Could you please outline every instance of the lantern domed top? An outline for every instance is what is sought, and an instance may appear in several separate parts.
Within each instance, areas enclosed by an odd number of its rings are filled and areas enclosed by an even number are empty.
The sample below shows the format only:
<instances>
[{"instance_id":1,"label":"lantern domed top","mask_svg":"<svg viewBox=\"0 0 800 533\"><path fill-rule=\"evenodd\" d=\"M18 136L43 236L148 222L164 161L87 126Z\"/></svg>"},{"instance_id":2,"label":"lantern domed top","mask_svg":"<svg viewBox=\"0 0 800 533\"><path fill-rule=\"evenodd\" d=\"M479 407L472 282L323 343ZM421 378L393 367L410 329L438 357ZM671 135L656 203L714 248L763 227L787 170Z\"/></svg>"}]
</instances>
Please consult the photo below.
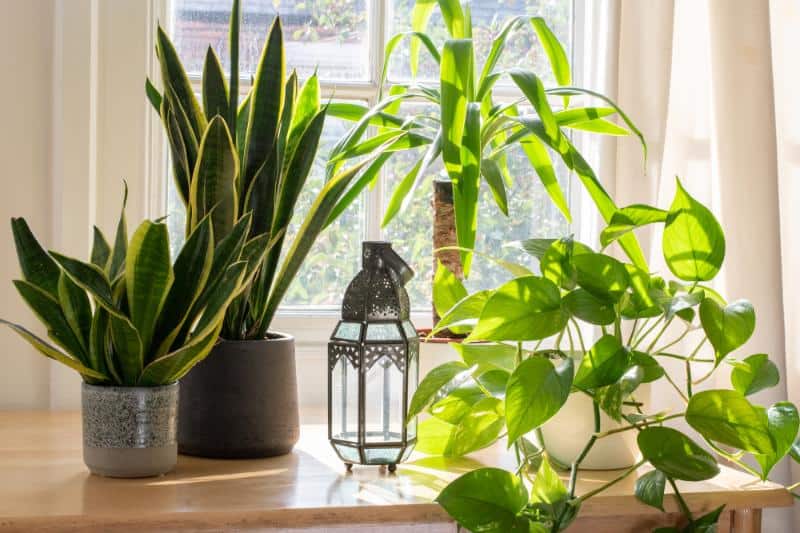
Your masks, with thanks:
<instances>
[{"instance_id":1,"label":"lantern domed top","mask_svg":"<svg viewBox=\"0 0 800 533\"><path fill-rule=\"evenodd\" d=\"M362 259L362 269L349 285L345 293L342 306L342 320L366 322L377 320L405 320L409 318L410 308L408 296L404 286L413 276L413 271L396 253L389 242L375 241L363 242Z\"/></svg>"}]
</instances>

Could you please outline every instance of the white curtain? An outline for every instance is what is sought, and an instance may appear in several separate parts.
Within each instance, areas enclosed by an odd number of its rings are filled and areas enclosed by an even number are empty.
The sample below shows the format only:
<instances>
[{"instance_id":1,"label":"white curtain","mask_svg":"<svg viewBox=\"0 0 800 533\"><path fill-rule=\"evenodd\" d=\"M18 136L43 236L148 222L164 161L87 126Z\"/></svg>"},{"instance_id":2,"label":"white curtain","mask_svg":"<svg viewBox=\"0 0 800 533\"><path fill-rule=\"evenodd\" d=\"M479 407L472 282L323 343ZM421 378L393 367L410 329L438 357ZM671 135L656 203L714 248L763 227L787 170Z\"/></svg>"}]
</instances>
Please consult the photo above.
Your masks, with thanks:
<instances>
[{"instance_id":1,"label":"white curtain","mask_svg":"<svg viewBox=\"0 0 800 533\"><path fill-rule=\"evenodd\" d=\"M730 300L747 297L754 305L757 318L756 333L738 354L768 353L785 377L779 386L756 396L756 402L767 405L779 400L800 401L795 385L800 377L800 365L791 358L800 340L791 334L800 327L800 300L795 279L800 269L800 215L794 213L800 197L800 102L792 93L799 85L800 5L794 0L611 0L600 2L585 1L593 33L585 45L590 53L605 49L619 51L602 63L604 68L584 66L585 82L613 95L646 135L649 147L648 163L643 170L641 152L634 138L607 143L600 155L600 172L620 206L642 201L668 208L674 193L676 175L693 195L711 207L722 223L727 237L726 265L714 285ZM781 509L765 514L764 531L800 531L800 515ZM659 235L644 233L641 238L654 269L664 272ZM676 398L667 387L653 392L657 407L677 407ZM776 482L789 483L794 467L787 463L777 466L771 476ZM707 386L730 388L728 374L723 371Z\"/></svg>"}]
</instances>

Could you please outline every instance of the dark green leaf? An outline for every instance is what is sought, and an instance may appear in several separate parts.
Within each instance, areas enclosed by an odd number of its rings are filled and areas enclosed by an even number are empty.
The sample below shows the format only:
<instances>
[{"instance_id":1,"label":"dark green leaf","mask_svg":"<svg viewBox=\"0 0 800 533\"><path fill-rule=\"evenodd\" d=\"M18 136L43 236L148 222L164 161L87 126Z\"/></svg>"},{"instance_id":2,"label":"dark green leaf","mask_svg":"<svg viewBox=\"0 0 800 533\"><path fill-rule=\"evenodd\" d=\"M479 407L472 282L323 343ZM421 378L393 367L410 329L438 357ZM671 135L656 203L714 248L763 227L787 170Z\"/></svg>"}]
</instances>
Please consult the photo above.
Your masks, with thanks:
<instances>
[{"instance_id":1,"label":"dark green leaf","mask_svg":"<svg viewBox=\"0 0 800 533\"><path fill-rule=\"evenodd\" d=\"M203 106L206 118L210 122L216 115L220 115L224 120L229 111L229 104L228 89L219 59L211 46L209 46L205 57L202 79L202 88Z\"/></svg>"},{"instance_id":2,"label":"dark green leaf","mask_svg":"<svg viewBox=\"0 0 800 533\"><path fill-rule=\"evenodd\" d=\"M63 271L59 278L58 293L58 301L64 316L80 346L83 350L75 354L86 364L90 364L88 359L90 334L92 318L92 311L89 299L85 291L75 284Z\"/></svg>"},{"instance_id":3,"label":"dark green leaf","mask_svg":"<svg viewBox=\"0 0 800 533\"><path fill-rule=\"evenodd\" d=\"M495 202L502 213L508 217L508 202L506 188L501 169L497 162L491 159L484 159L481 164L481 172L492 193Z\"/></svg>"},{"instance_id":4,"label":"dark green leaf","mask_svg":"<svg viewBox=\"0 0 800 533\"><path fill-rule=\"evenodd\" d=\"M445 510L452 517L462 526L472 531L503 533L524 531L517 528L518 514L527 505L528 495L523 483L512 473L496 468L482 468L463 475L444 488L436 500Z\"/></svg>"},{"instance_id":5,"label":"dark green leaf","mask_svg":"<svg viewBox=\"0 0 800 533\"><path fill-rule=\"evenodd\" d=\"M105 269L108 264L108 261L111 253L111 249L103 233L95 225L93 228L93 244L91 254L91 262L101 269Z\"/></svg>"},{"instance_id":6,"label":"dark green leaf","mask_svg":"<svg viewBox=\"0 0 800 533\"><path fill-rule=\"evenodd\" d=\"M584 289L579 288L572 291L563 297L564 306L570 314L579 319L592 324L599 325L608 325L613 324L617 316L613 304L600 300Z\"/></svg>"},{"instance_id":7,"label":"dark green leaf","mask_svg":"<svg viewBox=\"0 0 800 533\"><path fill-rule=\"evenodd\" d=\"M638 500L659 510L664 511L663 502L666 479L664 473L658 470L653 470L643 475L637 479L634 489L634 494Z\"/></svg>"},{"instance_id":8,"label":"dark green leaf","mask_svg":"<svg viewBox=\"0 0 800 533\"><path fill-rule=\"evenodd\" d=\"M681 432L667 427L651 426L641 431L637 438L638 446L645 459L667 476L677 479L688 481L701 481L715 477L720 471L714 457Z\"/></svg>"},{"instance_id":9,"label":"dark green leaf","mask_svg":"<svg viewBox=\"0 0 800 533\"><path fill-rule=\"evenodd\" d=\"M139 333L127 318L110 314L110 329L115 355L114 362L124 385L129 386L136 385L141 375L144 364L144 348Z\"/></svg>"},{"instance_id":10,"label":"dark green leaf","mask_svg":"<svg viewBox=\"0 0 800 533\"><path fill-rule=\"evenodd\" d=\"M58 298L58 282L60 274L60 270L58 266L37 241L24 218L12 218L11 225L18 258L21 270L26 281L36 286L54 298Z\"/></svg>"},{"instance_id":11,"label":"dark green leaf","mask_svg":"<svg viewBox=\"0 0 800 533\"><path fill-rule=\"evenodd\" d=\"M467 107L463 141L461 145L460 159L461 169L457 179L453 179L453 204L454 208L457 243L463 249L471 250L475 247L480 183L481 147L481 139L480 130L481 126L480 107L475 103L469 103ZM471 252L462 251L460 256L465 277L469 274L472 256Z\"/></svg>"},{"instance_id":12,"label":"dark green leaf","mask_svg":"<svg viewBox=\"0 0 800 533\"><path fill-rule=\"evenodd\" d=\"M175 96L176 100L172 105L180 105L185 112L190 126L195 136L200 139L206 125L205 117L195 96L194 90L183 67L173 44L160 25L157 30L157 47L162 77L165 88L169 88Z\"/></svg>"}]
</instances>

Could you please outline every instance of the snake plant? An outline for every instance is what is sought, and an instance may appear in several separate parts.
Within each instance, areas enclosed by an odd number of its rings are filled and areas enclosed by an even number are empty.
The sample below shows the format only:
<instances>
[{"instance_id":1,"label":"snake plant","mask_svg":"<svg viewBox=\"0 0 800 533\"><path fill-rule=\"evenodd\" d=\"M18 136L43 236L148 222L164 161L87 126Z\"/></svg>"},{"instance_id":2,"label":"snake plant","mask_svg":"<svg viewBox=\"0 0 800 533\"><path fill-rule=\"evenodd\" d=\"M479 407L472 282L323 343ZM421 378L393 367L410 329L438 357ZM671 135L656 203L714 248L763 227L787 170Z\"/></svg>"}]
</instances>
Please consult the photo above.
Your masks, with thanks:
<instances>
[{"instance_id":1,"label":"snake plant","mask_svg":"<svg viewBox=\"0 0 800 533\"><path fill-rule=\"evenodd\" d=\"M44 250L23 218L12 218L12 228L23 279L14 281L19 294L45 327L51 344L22 326L0 319L41 353L77 371L86 382L99 385L158 386L177 381L208 354L217 340L227 306L245 287L270 245L264 235L245 241L251 225L250 217L244 217L215 248L215 231L211 216L206 216L197 223L176 258L171 263L167 225L144 220L128 242L124 203L113 246L95 226L91 260L87 262Z\"/></svg>"},{"instance_id":2,"label":"snake plant","mask_svg":"<svg viewBox=\"0 0 800 533\"><path fill-rule=\"evenodd\" d=\"M268 32L251 88L239 103L239 42L240 2L234 0L229 29L231 72L227 81L213 47L208 48L202 76L202 105L198 100L175 48L163 29L158 28L156 50L161 69L162 92L147 79L146 94L161 118L170 147L175 185L186 210L188 235L205 216L210 215L216 239L224 239L245 216L252 215L249 238L265 235L276 244L266 252L256 274L241 296L233 301L228 310L221 334L226 339L257 339L264 338L281 301L333 210L365 163L328 177L288 248L284 250L284 237L293 217L298 199L310 173L321 137L327 110L320 102L320 87L317 75L312 75L301 86L295 70L286 78L284 46L280 19L276 18Z\"/></svg>"},{"instance_id":3,"label":"snake plant","mask_svg":"<svg viewBox=\"0 0 800 533\"><path fill-rule=\"evenodd\" d=\"M441 158L453 188L457 244L461 248L464 273L468 272L476 237L479 190L483 180L489 188L500 210L508 216L506 187L512 182L506 163L506 154L511 147L520 146L551 199L568 221L571 217L566 197L558 182L550 153L555 154L579 177L607 222L617 207L570 138L568 130L579 130L608 135L626 135L633 132L647 149L642 134L622 110L603 94L572 86L570 65L564 48L541 17L515 17L508 20L495 38L481 67L476 63L469 4L463 8L459 0L417 0L411 12L412 31L397 33L386 44L384 67L379 86L384 88L389 64L399 43L409 38L412 77L416 75L420 51L425 51L440 68L440 81L432 84L413 81L408 84L394 84L390 92L372 108L351 104L331 104L329 114L356 122L349 132L334 149L331 168L335 169L349 158L361 156L389 142L370 170L360 181L361 189L377 177L381 166L397 152L415 152L416 161L397 185L388 203L383 222L385 226L406 206L424 180L431 164ZM539 75L525 64L508 70L497 68L507 41L517 31L528 25L533 28L549 60L557 86L547 89ZM438 4L449 37L439 49L426 30L433 10ZM496 83L508 78L520 91L522 98L506 104L497 104L493 94ZM645 259L637 242L629 235L621 239L622 246L636 265L645 269ZM603 101L603 107L568 107L572 95L587 95ZM410 100L424 101L426 110L406 117L397 114L401 103ZM548 98L562 96L564 110L554 111ZM357 196L353 194L343 200L334 213L339 212ZM608 120L615 113L626 125L628 130ZM376 127L376 134L367 140L362 140L370 125ZM522 115L520 104L532 107L534 113Z\"/></svg>"}]
</instances>

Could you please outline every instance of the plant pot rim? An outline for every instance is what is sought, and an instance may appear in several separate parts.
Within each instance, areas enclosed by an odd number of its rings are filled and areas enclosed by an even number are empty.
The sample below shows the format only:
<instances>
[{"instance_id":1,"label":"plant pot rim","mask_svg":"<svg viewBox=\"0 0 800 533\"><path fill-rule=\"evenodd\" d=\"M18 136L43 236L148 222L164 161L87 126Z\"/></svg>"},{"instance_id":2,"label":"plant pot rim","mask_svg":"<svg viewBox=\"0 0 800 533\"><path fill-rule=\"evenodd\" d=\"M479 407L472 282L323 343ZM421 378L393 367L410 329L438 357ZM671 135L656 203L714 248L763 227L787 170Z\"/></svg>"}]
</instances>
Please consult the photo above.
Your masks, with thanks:
<instances>
[{"instance_id":1,"label":"plant pot rim","mask_svg":"<svg viewBox=\"0 0 800 533\"><path fill-rule=\"evenodd\" d=\"M274 342L276 343L281 342L292 342L296 339L293 335L286 333L275 331L268 331L267 336L261 339L227 339L219 336L220 343L233 344L246 344L251 343Z\"/></svg>"},{"instance_id":2,"label":"plant pot rim","mask_svg":"<svg viewBox=\"0 0 800 533\"><path fill-rule=\"evenodd\" d=\"M82 382L82 387L89 390L112 390L129 392L142 391L154 391L175 388L179 387L179 382L176 381L171 383L162 385L152 386L142 386L134 385L136 386L120 385L94 385L86 382Z\"/></svg>"}]
</instances>

